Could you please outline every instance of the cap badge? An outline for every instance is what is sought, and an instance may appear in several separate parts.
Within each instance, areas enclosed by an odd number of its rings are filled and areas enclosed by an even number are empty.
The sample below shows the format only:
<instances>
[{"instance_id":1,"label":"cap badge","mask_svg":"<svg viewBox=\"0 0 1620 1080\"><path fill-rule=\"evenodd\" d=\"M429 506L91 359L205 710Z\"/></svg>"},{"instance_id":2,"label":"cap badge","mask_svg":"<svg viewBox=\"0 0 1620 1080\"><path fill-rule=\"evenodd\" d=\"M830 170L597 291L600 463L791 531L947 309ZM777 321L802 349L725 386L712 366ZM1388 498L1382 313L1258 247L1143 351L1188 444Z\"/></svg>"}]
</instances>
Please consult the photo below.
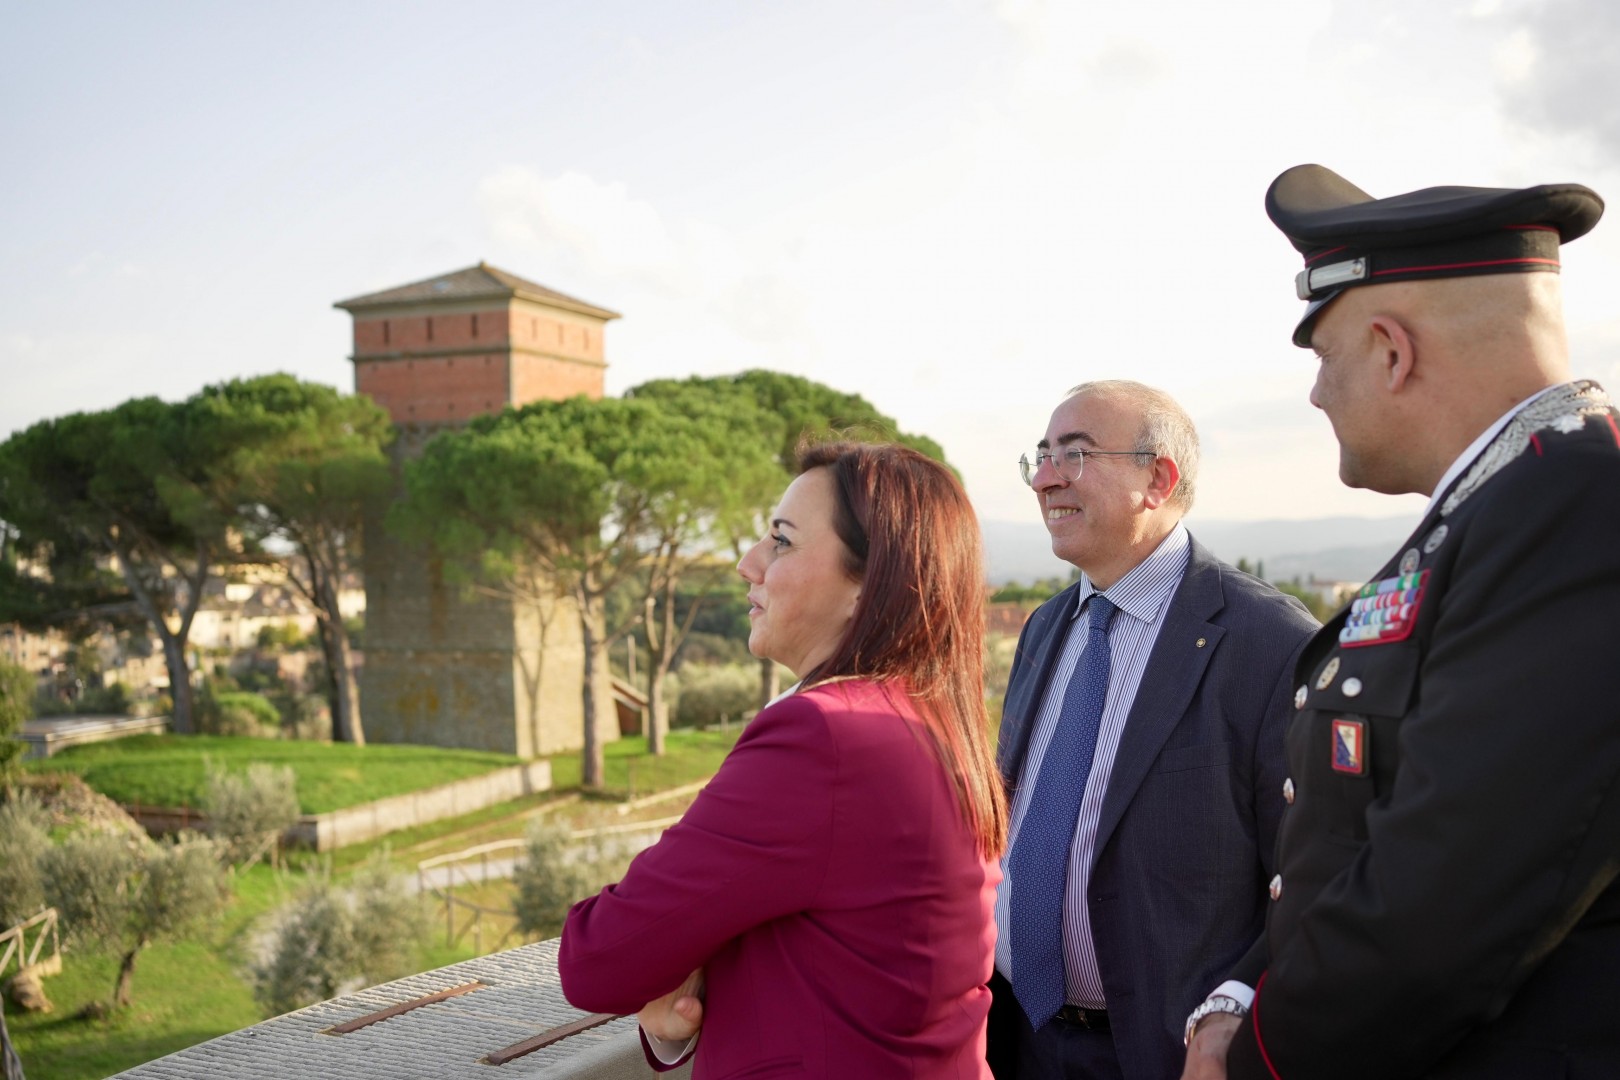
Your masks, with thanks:
<instances>
[{"instance_id":1,"label":"cap badge","mask_svg":"<svg viewBox=\"0 0 1620 1080\"><path fill-rule=\"evenodd\" d=\"M1356 258L1312 269L1308 268L1296 274L1296 293L1299 300L1311 300L1316 291L1367 279L1369 270L1367 258Z\"/></svg>"}]
</instances>

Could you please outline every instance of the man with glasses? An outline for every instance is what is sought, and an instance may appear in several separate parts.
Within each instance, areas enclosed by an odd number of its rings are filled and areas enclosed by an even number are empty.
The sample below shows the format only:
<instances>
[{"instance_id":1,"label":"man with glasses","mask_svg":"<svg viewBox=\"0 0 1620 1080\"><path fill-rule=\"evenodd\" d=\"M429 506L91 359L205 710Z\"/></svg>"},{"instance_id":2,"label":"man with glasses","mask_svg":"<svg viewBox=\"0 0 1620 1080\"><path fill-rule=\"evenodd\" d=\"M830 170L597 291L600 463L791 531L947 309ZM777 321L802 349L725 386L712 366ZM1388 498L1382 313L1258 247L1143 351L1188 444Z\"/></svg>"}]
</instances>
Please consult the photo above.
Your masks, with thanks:
<instances>
[{"instance_id":1,"label":"man with glasses","mask_svg":"<svg viewBox=\"0 0 1620 1080\"><path fill-rule=\"evenodd\" d=\"M1194 501L1198 440L1189 416L1168 394L1132 381L1105 381L1077 386L1056 408L1044 438L1019 462L1023 479L1034 491L1057 555L1081 569L1081 580L1033 613L1020 638L1004 706L998 761L1011 800L1011 831L996 908L998 932L989 1057L998 1079L1115 1078L1161 1080L1180 1069L1184 1019L1261 933L1283 780L1283 727L1292 712L1294 658L1317 625L1297 600L1215 559L1180 523Z\"/></svg>"}]
</instances>

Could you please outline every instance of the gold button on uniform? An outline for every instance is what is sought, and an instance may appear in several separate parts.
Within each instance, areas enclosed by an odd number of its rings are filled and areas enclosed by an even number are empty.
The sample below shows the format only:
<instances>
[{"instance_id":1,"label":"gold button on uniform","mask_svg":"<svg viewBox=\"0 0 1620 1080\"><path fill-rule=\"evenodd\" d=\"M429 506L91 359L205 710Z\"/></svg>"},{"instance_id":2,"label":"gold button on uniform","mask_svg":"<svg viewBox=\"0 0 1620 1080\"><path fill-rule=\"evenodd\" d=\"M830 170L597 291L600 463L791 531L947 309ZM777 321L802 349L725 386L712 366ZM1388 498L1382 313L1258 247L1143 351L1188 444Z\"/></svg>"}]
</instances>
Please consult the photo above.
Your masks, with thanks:
<instances>
[{"instance_id":1,"label":"gold button on uniform","mask_svg":"<svg viewBox=\"0 0 1620 1080\"><path fill-rule=\"evenodd\" d=\"M1272 900L1275 901L1279 900L1282 893L1283 883L1281 875L1279 874L1274 876L1269 885L1269 893Z\"/></svg>"},{"instance_id":2,"label":"gold button on uniform","mask_svg":"<svg viewBox=\"0 0 1620 1080\"><path fill-rule=\"evenodd\" d=\"M1295 797L1295 787L1291 778L1286 778L1283 784L1282 792L1285 803L1289 805L1293 804Z\"/></svg>"}]
</instances>

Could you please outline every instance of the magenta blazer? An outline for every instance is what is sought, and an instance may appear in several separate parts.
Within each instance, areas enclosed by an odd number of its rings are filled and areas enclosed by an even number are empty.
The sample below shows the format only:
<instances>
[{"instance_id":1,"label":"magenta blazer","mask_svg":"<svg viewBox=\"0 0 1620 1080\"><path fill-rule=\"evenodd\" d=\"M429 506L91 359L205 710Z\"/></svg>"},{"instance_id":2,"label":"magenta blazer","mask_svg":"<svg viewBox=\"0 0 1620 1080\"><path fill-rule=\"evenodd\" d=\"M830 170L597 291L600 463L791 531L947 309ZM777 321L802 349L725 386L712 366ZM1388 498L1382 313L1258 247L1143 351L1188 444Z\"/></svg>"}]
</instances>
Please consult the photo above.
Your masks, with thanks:
<instances>
[{"instance_id":1,"label":"magenta blazer","mask_svg":"<svg viewBox=\"0 0 1620 1080\"><path fill-rule=\"evenodd\" d=\"M623 881L574 906L563 929L559 962L563 993L576 1008L628 1014L676 987L694 968L706 968L705 1020L694 1063L694 1080L783 1077L879 1080L886 1077L990 1079L983 1053L994 945L993 902L1000 874L996 861L982 859L930 738L903 694L859 679L826 684L784 699L760 712L683 819L631 864Z\"/></svg>"}]
</instances>

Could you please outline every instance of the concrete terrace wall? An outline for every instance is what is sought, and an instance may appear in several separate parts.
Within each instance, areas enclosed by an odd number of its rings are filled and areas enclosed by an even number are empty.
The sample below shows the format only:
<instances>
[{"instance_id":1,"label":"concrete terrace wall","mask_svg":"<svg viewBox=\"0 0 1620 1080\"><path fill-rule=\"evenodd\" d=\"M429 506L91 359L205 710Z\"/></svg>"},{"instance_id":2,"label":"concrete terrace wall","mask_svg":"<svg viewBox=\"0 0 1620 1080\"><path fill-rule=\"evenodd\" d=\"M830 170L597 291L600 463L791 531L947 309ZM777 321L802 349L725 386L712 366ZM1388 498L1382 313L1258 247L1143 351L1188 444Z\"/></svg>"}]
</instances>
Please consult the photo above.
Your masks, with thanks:
<instances>
[{"instance_id":1,"label":"concrete terrace wall","mask_svg":"<svg viewBox=\"0 0 1620 1080\"><path fill-rule=\"evenodd\" d=\"M548 761L534 761L448 784L319 815L305 815L285 834L285 841L325 852L452 816L464 814L551 788L551 769ZM125 805L125 809L151 833L169 833L185 828L207 831L207 816L191 810Z\"/></svg>"},{"instance_id":2,"label":"concrete terrace wall","mask_svg":"<svg viewBox=\"0 0 1620 1080\"><path fill-rule=\"evenodd\" d=\"M324 852L445 818L468 813L551 788L551 767L549 761L534 761L483 776L303 819L289 831L293 840Z\"/></svg>"}]
</instances>

